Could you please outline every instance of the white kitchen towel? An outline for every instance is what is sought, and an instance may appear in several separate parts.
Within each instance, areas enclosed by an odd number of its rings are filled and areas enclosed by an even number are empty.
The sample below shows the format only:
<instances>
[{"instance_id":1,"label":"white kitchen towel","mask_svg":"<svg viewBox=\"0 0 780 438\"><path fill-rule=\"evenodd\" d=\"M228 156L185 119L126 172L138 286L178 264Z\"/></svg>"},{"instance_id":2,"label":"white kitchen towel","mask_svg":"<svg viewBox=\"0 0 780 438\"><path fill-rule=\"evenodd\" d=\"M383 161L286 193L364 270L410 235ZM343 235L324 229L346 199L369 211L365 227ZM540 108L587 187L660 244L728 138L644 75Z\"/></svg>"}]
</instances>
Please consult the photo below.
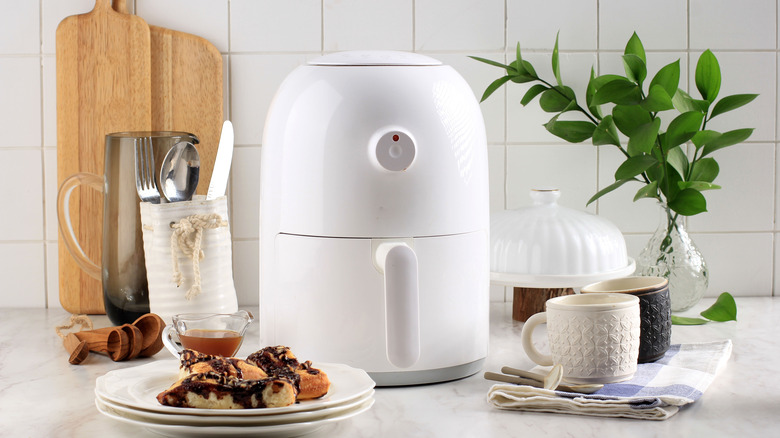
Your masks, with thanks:
<instances>
[{"instance_id":1,"label":"white kitchen towel","mask_svg":"<svg viewBox=\"0 0 780 438\"><path fill-rule=\"evenodd\" d=\"M523 385L499 384L491 386L487 397L488 403L499 409L570 414L655 420L664 420L676 414L681 406L692 403L701 397L720 370L724 368L731 354L732 344L730 340L705 343L672 345L664 357L653 363L640 364L634 377L627 381L606 385L596 393L586 394L547 390Z\"/></svg>"}]
</instances>

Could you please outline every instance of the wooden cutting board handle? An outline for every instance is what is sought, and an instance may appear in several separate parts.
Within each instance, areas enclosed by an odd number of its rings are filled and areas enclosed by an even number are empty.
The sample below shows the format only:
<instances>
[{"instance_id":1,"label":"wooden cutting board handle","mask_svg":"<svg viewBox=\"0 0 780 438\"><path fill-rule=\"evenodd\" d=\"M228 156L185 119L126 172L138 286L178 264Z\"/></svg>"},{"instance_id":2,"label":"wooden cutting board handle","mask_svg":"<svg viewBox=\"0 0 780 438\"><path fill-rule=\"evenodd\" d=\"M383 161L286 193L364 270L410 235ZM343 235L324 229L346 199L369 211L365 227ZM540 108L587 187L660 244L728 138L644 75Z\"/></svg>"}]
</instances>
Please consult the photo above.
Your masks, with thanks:
<instances>
[{"instance_id":1,"label":"wooden cutting board handle","mask_svg":"<svg viewBox=\"0 0 780 438\"><path fill-rule=\"evenodd\" d=\"M66 17L58 26L56 34L57 132L58 187L66 177L79 172L89 172L98 175L104 175L105 136L109 133L123 131L147 131L151 129L150 42L149 29L144 20L137 16L118 13L111 8L111 0L97 0L93 10L85 14ZM61 306L73 313L104 313L102 284L79 269L59 236L59 291ZM102 260L102 248L103 199L100 193L74 191L71 197L71 224L87 256L92 260Z\"/></svg>"}]
</instances>

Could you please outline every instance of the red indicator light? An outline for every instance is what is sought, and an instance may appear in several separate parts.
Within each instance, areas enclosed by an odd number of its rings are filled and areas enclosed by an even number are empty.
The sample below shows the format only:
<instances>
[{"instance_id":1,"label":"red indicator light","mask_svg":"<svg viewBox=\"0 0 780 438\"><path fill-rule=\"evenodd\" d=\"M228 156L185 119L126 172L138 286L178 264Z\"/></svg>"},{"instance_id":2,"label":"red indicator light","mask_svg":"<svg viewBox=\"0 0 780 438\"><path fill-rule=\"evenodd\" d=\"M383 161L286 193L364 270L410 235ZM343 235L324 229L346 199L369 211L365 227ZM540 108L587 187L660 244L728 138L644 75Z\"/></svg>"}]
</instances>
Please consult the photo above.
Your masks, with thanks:
<instances>
[{"instance_id":1,"label":"red indicator light","mask_svg":"<svg viewBox=\"0 0 780 438\"><path fill-rule=\"evenodd\" d=\"M399 135L395 134L392 138L395 142L399 141Z\"/></svg>"}]
</instances>

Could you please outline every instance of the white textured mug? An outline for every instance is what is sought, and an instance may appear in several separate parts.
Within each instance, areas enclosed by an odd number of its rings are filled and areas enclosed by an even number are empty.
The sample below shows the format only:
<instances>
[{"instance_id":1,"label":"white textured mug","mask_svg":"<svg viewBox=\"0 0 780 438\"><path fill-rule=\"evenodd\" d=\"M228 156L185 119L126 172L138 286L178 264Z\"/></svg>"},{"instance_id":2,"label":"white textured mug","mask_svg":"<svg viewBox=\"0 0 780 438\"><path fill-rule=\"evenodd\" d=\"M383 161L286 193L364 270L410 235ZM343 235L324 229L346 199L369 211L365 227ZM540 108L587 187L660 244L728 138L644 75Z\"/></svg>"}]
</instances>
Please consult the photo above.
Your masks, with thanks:
<instances>
[{"instance_id":1,"label":"white textured mug","mask_svg":"<svg viewBox=\"0 0 780 438\"><path fill-rule=\"evenodd\" d=\"M532 315L524 325L521 336L523 348L531 359L540 365L548 366L556 364L562 364L565 381L576 383L612 383L630 379L636 373L640 339L639 298L630 294L604 294L570 295L553 298L546 302L546 311ZM532 342L532 334L537 325L547 322L547 332L551 355L541 353Z\"/></svg>"}]
</instances>

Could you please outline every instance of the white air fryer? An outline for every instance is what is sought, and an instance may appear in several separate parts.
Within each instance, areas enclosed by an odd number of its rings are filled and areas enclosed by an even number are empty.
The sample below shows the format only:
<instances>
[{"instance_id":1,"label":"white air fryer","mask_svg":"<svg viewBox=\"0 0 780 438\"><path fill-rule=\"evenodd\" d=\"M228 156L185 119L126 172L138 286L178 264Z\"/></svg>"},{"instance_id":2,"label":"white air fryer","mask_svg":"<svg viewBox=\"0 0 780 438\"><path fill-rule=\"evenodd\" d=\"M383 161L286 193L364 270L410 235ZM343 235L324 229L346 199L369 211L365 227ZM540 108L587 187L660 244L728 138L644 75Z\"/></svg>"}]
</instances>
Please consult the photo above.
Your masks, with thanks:
<instances>
[{"instance_id":1,"label":"white air fryer","mask_svg":"<svg viewBox=\"0 0 780 438\"><path fill-rule=\"evenodd\" d=\"M262 345L287 345L300 357L320 362L343 363L366 370L380 386L416 384L452 380L479 372L488 349L489 256L488 167L484 124L477 101L464 79L453 69L432 58L412 53L377 51L356 51L330 54L301 65L285 79L272 102L265 125L262 147L260 257L260 332Z\"/></svg>"}]
</instances>

